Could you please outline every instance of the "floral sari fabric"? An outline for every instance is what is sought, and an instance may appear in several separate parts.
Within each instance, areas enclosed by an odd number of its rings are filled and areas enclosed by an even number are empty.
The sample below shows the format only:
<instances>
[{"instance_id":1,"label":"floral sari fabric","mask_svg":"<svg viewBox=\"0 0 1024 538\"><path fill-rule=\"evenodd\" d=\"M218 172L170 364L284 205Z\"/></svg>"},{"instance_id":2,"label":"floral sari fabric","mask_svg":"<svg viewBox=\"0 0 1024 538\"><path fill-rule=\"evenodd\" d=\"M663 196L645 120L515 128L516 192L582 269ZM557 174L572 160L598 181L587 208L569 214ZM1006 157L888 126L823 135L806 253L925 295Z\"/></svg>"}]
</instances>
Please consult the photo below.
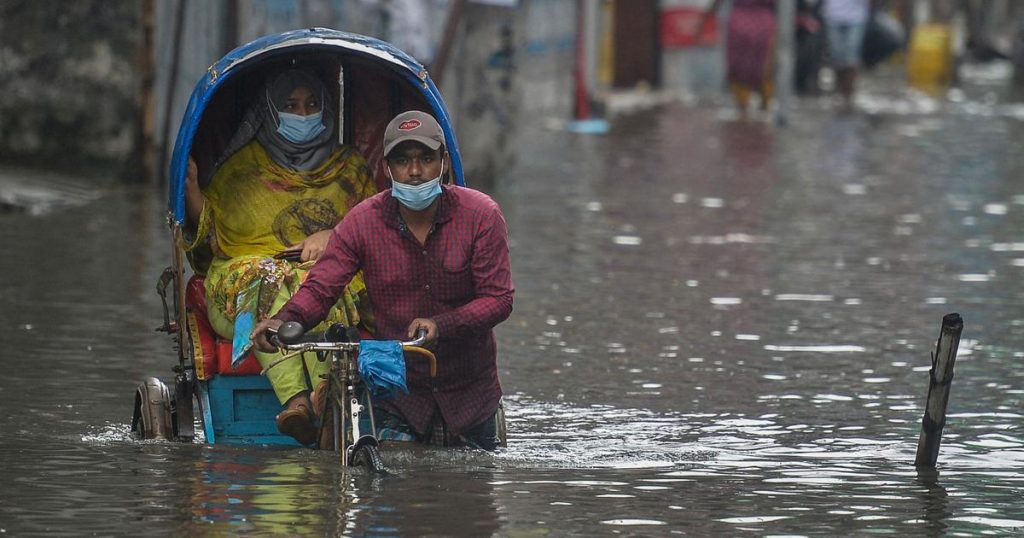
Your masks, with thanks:
<instances>
[{"instance_id":1,"label":"floral sari fabric","mask_svg":"<svg viewBox=\"0 0 1024 538\"><path fill-rule=\"evenodd\" d=\"M377 192L364 158L350 146L340 146L316 169L306 172L288 170L275 162L256 140L239 150L219 169L203 192L206 201L194 239L187 249L207 247L214 253L205 280L209 318L214 329L223 337L234 338L233 361L240 360L251 347L248 336L254 324L274 314L299 287L311 262L303 264L273 257L289 247L297 245L314 232L332 229L352 206ZM360 274L352 281L326 321L354 325L367 322L365 288Z\"/></svg>"}]
</instances>

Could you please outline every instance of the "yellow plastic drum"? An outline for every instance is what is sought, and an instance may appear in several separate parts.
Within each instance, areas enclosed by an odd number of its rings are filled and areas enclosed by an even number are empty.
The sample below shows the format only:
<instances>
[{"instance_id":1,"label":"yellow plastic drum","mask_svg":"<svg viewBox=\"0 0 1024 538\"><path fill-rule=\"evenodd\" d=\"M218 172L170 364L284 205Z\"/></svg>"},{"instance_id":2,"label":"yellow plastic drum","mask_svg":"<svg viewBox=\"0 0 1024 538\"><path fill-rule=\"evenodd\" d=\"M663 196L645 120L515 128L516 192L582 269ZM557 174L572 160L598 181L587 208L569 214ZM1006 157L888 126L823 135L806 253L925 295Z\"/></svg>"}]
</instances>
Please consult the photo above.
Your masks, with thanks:
<instances>
[{"instance_id":1,"label":"yellow plastic drum","mask_svg":"<svg viewBox=\"0 0 1024 538\"><path fill-rule=\"evenodd\" d=\"M907 52L907 71L909 84L915 87L923 89L933 89L949 85L953 79L954 59L952 49L952 31L950 25L934 24L924 24L914 28Z\"/></svg>"}]
</instances>

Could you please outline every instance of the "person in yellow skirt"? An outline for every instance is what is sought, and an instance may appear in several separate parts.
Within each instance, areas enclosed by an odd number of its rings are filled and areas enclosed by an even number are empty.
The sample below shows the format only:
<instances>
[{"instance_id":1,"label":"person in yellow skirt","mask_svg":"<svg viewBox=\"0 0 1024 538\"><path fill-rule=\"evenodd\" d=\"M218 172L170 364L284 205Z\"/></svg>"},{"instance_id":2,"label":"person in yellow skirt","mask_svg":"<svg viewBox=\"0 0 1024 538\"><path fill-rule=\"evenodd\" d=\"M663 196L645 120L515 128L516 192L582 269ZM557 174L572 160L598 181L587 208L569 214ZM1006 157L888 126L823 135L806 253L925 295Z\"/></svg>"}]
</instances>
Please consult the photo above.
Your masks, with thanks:
<instances>
[{"instance_id":1,"label":"person in yellow skirt","mask_svg":"<svg viewBox=\"0 0 1024 538\"><path fill-rule=\"evenodd\" d=\"M190 160L186 184L186 210L195 232L188 250L193 253L205 248L212 257L206 272L205 286L210 324L219 335L232 340L232 365L239 363L251 349L264 368L278 356L253 349L249 337L252 327L281 308L302 283L310 266L323 254L333 228L353 206L376 193L376 184L362 155L353 147L337 143L336 118L323 83L312 71L299 68L281 72L260 89L239 128L205 182L201 182L194 161ZM303 361L286 361L266 373L284 409L277 417L277 428L306 446L315 442L314 416L309 398L311 382L316 383L328 367L311 355ZM362 278L353 279L324 323L340 322L352 326L371 322Z\"/></svg>"}]
</instances>

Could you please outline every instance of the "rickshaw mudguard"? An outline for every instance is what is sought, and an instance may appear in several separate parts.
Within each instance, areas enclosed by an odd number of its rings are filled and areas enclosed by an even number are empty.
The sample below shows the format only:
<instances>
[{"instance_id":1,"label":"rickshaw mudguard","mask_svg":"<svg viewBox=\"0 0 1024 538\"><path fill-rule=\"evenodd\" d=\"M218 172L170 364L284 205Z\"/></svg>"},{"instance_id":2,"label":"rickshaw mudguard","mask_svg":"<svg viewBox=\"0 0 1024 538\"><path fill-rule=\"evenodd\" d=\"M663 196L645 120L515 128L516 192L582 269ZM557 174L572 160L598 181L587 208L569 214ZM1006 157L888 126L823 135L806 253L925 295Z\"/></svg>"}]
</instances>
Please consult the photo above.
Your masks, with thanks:
<instances>
[{"instance_id":1,"label":"rickshaw mudguard","mask_svg":"<svg viewBox=\"0 0 1024 538\"><path fill-rule=\"evenodd\" d=\"M349 462L353 461L355 453L362 447L367 445L376 447L379 446L379 441L375 436L367 434L359 437L352 445L347 448L346 458Z\"/></svg>"},{"instance_id":2,"label":"rickshaw mudguard","mask_svg":"<svg viewBox=\"0 0 1024 538\"><path fill-rule=\"evenodd\" d=\"M162 381L155 377L150 377L137 387L136 392L132 423L132 431L144 439L158 439L169 440L174 438L170 390Z\"/></svg>"}]
</instances>

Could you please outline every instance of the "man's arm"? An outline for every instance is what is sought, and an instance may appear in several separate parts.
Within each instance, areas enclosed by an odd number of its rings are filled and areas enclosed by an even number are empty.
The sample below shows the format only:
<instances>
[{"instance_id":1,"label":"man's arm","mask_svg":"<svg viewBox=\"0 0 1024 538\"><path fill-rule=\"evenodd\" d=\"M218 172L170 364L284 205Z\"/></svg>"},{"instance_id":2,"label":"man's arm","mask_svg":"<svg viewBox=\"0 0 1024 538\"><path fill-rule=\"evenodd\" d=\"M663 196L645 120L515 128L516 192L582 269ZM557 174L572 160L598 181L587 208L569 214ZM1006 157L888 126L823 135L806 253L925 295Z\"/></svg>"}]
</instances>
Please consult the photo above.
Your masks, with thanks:
<instances>
[{"instance_id":1,"label":"man's arm","mask_svg":"<svg viewBox=\"0 0 1024 538\"><path fill-rule=\"evenodd\" d=\"M514 290L511 274L507 226L500 209L496 204L473 241L473 257L471 261L471 269L475 286L475 298L465 305L433 317L439 336L448 337L465 330L489 329L508 318L512 310Z\"/></svg>"},{"instance_id":2,"label":"man's arm","mask_svg":"<svg viewBox=\"0 0 1024 538\"><path fill-rule=\"evenodd\" d=\"M307 330L323 321L331 307L336 304L344 288L359 269L359 261L354 246L356 240L355 229L350 219L345 219L333 229L323 254L308 272L306 279L295 294L272 318L283 321L297 321Z\"/></svg>"}]
</instances>

